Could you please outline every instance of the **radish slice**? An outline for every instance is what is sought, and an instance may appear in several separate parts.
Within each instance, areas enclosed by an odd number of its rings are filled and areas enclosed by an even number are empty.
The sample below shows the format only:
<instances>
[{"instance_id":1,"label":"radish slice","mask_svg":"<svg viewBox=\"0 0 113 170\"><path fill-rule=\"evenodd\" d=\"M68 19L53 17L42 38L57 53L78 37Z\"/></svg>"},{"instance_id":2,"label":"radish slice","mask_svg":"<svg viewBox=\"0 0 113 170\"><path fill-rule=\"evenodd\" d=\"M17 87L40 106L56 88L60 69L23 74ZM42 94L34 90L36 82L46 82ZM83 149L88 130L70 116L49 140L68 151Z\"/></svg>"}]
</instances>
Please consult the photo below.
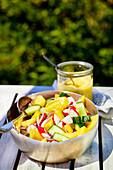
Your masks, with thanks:
<instances>
[{"instance_id":1,"label":"radish slice","mask_svg":"<svg viewBox=\"0 0 113 170\"><path fill-rule=\"evenodd\" d=\"M88 111L87 115L90 116L91 115Z\"/></svg>"},{"instance_id":2,"label":"radish slice","mask_svg":"<svg viewBox=\"0 0 113 170\"><path fill-rule=\"evenodd\" d=\"M46 118L47 114L45 113L41 116L39 124L40 126L42 123Z\"/></svg>"},{"instance_id":3,"label":"radish slice","mask_svg":"<svg viewBox=\"0 0 113 170\"><path fill-rule=\"evenodd\" d=\"M45 133L46 132L44 128L40 126L38 126L38 129L39 133Z\"/></svg>"},{"instance_id":4,"label":"radish slice","mask_svg":"<svg viewBox=\"0 0 113 170\"><path fill-rule=\"evenodd\" d=\"M30 128L35 129L36 129L36 126L35 125L31 125L27 128L27 132L29 135L30 131Z\"/></svg>"},{"instance_id":5,"label":"radish slice","mask_svg":"<svg viewBox=\"0 0 113 170\"><path fill-rule=\"evenodd\" d=\"M57 125L62 128L63 126L62 121Z\"/></svg>"},{"instance_id":6,"label":"radish slice","mask_svg":"<svg viewBox=\"0 0 113 170\"><path fill-rule=\"evenodd\" d=\"M53 111L51 112L47 115L47 118L51 117L52 115L53 117L54 111Z\"/></svg>"},{"instance_id":7,"label":"radish slice","mask_svg":"<svg viewBox=\"0 0 113 170\"><path fill-rule=\"evenodd\" d=\"M63 128L65 124L62 120L58 125L59 127Z\"/></svg>"},{"instance_id":8,"label":"radish slice","mask_svg":"<svg viewBox=\"0 0 113 170\"><path fill-rule=\"evenodd\" d=\"M37 117L37 124L39 127L39 117Z\"/></svg>"},{"instance_id":9,"label":"radish slice","mask_svg":"<svg viewBox=\"0 0 113 170\"><path fill-rule=\"evenodd\" d=\"M58 124L60 120L60 118L55 114L53 114L52 120L53 118L53 122L55 125L59 125Z\"/></svg>"},{"instance_id":10,"label":"radish slice","mask_svg":"<svg viewBox=\"0 0 113 170\"><path fill-rule=\"evenodd\" d=\"M65 115L63 116L68 116L70 112L70 109L66 109L61 112Z\"/></svg>"},{"instance_id":11,"label":"radish slice","mask_svg":"<svg viewBox=\"0 0 113 170\"><path fill-rule=\"evenodd\" d=\"M45 127L44 126L51 118L50 116L49 118L44 120L41 125L41 127Z\"/></svg>"},{"instance_id":12,"label":"radish slice","mask_svg":"<svg viewBox=\"0 0 113 170\"><path fill-rule=\"evenodd\" d=\"M75 106L73 106L69 108L71 109L69 110L73 110L77 115L78 117L79 115L79 114Z\"/></svg>"},{"instance_id":13,"label":"radish slice","mask_svg":"<svg viewBox=\"0 0 113 170\"><path fill-rule=\"evenodd\" d=\"M67 98L69 102L69 105L72 105L75 101L72 96L71 96Z\"/></svg>"},{"instance_id":14,"label":"radish slice","mask_svg":"<svg viewBox=\"0 0 113 170\"><path fill-rule=\"evenodd\" d=\"M49 138L51 139L47 139L47 142L53 143L52 142L56 140Z\"/></svg>"},{"instance_id":15,"label":"radish slice","mask_svg":"<svg viewBox=\"0 0 113 170\"><path fill-rule=\"evenodd\" d=\"M54 140L50 143L55 143L59 141Z\"/></svg>"},{"instance_id":16,"label":"radish slice","mask_svg":"<svg viewBox=\"0 0 113 170\"><path fill-rule=\"evenodd\" d=\"M41 134L44 138L49 139L52 137L46 133L41 133Z\"/></svg>"},{"instance_id":17,"label":"radish slice","mask_svg":"<svg viewBox=\"0 0 113 170\"><path fill-rule=\"evenodd\" d=\"M70 115L71 117L75 117L79 115L72 109L70 111Z\"/></svg>"},{"instance_id":18,"label":"radish slice","mask_svg":"<svg viewBox=\"0 0 113 170\"><path fill-rule=\"evenodd\" d=\"M73 122L73 121L70 115L66 116L63 120L62 118L62 122L64 122L66 124L72 124Z\"/></svg>"}]
</instances>

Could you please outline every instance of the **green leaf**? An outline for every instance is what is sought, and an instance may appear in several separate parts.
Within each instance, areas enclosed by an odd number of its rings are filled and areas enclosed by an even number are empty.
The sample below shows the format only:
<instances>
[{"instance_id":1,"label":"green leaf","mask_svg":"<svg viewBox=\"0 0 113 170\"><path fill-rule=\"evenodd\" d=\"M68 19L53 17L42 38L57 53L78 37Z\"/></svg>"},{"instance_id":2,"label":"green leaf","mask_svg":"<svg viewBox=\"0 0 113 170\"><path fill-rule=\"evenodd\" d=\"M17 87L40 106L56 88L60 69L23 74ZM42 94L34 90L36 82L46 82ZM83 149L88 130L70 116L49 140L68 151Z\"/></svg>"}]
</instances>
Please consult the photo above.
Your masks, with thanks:
<instances>
[{"instance_id":1,"label":"green leaf","mask_svg":"<svg viewBox=\"0 0 113 170\"><path fill-rule=\"evenodd\" d=\"M61 97L65 97L63 96L70 97L67 93L63 93L63 92L58 96Z\"/></svg>"}]
</instances>

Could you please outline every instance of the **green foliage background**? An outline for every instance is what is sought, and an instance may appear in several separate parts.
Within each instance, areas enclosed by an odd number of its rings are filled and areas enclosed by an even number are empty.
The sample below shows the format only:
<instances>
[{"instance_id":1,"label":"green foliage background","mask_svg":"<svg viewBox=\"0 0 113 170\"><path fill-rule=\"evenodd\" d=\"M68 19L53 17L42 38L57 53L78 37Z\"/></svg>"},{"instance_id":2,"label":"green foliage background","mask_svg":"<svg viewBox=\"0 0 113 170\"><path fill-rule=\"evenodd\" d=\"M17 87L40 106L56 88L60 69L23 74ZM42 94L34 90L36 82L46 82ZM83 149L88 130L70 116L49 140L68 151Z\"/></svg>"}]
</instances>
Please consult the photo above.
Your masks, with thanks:
<instances>
[{"instance_id":1,"label":"green foliage background","mask_svg":"<svg viewBox=\"0 0 113 170\"><path fill-rule=\"evenodd\" d=\"M54 79L56 79L56 72L54 68L42 58L42 52L46 54L53 62L57 64L61 62L75 60L82 60L90 63L94 65L94 85L109 86L113 86L113 18L113 0L44 0L0 0L0 68L0 84L18 84L41 85L52 85Z\"/></svg>"}]
</instances>

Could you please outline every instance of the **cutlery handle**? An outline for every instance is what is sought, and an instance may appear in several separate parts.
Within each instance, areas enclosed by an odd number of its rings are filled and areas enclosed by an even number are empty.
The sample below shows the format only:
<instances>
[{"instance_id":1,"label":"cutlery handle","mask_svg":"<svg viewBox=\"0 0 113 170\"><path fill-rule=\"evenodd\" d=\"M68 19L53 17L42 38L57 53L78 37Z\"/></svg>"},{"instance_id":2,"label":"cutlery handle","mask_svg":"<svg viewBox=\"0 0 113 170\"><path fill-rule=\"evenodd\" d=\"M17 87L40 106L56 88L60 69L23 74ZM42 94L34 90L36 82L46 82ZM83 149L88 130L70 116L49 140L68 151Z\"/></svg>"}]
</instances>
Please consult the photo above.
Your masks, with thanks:
<instances>
[{"instance_id":1,"label":"cutlery handle","mask_svg":"<svg viewBox=\"0 0 113 170\"><path fill-rule=\"evenodd\" d=\"M0 127L0 133L6 133L10 131L13 127L14 123L13 125L13 121L10 122Z\"/></svg>"}]
</instances>

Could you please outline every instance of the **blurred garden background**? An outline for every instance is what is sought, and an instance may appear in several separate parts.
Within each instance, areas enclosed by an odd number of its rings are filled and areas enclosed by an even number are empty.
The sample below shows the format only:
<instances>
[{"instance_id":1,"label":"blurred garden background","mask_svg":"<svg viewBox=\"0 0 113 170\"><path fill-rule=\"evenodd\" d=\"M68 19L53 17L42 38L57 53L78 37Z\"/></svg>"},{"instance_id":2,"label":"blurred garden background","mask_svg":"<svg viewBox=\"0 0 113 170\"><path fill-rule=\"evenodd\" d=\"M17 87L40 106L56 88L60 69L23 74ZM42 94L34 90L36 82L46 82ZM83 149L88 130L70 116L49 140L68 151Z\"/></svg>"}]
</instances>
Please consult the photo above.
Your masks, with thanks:
<instances>
[{"instance_id":1,"label":"blurred garden background","mask_svg":"<svg viewBox=\"0 0 113 170\"><path fill-rule=\"evenodd\" d=\"M94 65L94 86L113 86L113 0L0 0L0 69L0 84L5 84L38 85L51 85L56 77L56 72L53 66L46 62L42 57L42 52L52 61L57 64L61 62L68 61L85 61L90 63Z\"/></svg>"}]
</instances>

